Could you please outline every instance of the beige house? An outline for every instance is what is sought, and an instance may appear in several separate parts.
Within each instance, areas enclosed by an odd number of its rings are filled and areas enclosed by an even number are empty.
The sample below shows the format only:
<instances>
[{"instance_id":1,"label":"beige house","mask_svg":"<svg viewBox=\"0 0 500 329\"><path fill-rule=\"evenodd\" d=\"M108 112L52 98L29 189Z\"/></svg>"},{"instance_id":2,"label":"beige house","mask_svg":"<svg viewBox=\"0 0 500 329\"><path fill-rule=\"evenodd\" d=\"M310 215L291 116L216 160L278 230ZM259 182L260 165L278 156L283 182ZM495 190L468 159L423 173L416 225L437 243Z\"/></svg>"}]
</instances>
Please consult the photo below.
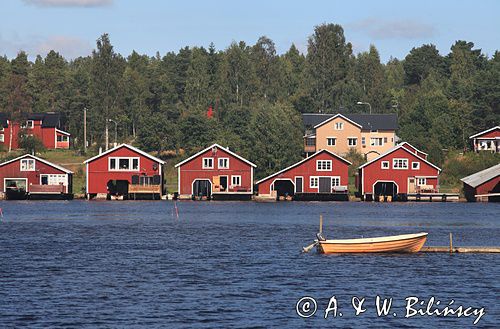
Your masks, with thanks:
<instances>
[{"instance_id":1,"label":"beige house","mask_svg":"<svg viewBox=\"0 0 500 329\"><path fill-rule=\"evenodd\" d=\"M394 114L339 114L303 114L304 124L306 128L306 132L304 136L304 152L308 155L322 149L326 149L339 155L343 156L353 149L366 156L367 160L369 161L386 152L396 145L397 116Z\"/></svg>"}]
</instances>

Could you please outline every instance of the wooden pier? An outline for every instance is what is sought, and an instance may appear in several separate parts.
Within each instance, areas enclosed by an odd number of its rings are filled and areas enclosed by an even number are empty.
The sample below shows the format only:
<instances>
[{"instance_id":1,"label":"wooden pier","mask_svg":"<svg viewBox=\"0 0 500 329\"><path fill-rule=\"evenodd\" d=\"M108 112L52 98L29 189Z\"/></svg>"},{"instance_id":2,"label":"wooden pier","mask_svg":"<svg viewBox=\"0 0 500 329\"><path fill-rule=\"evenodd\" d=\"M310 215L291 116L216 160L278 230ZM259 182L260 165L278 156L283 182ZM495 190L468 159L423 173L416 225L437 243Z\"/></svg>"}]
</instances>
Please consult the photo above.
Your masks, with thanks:
<instances>
[{"instance_id":1,"label":"wooden pier","mask_svg":"<svg viewBox=\"0 0 500 329\"><path fill-rule=\"evenodd\" d=\"M474 247L476 246L468 247L452 247L451 249L447 246L425 246L419 251L426 253L500 253L500 247Z\"/></svg>"},{"instance_id":2,"label":"wooden pier","mask_svg":"<svg viewBox=\"0 0 500 329\"><path fill-rule=\"evenodd\" d=\"M410 194L407 194L406 197L408 201L416 201L437 202L445 202L450 201L455 202L459 201L459 194L451 193L414 193Z\"/></svg>"}]
</instances>

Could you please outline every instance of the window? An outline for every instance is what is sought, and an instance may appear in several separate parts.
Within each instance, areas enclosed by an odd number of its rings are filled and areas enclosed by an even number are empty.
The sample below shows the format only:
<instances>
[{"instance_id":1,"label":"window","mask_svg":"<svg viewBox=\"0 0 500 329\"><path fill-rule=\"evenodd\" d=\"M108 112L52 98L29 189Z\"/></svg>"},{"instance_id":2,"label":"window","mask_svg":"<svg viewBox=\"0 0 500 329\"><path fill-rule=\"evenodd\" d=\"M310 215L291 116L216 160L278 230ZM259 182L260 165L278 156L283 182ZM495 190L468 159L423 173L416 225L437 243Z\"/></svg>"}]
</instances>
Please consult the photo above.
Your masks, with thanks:
<instances>
[{"instance_id":1,"label":"window","mask_svg":"<svg viewBox=\"0 0 500 329\"><path fill-rule=\"evenodd\" d=\"M332 161L330 160L319 160L316 162L317 166L317 171L331 171L332 169Z\"/></svg>"},{"instance_id":2,"label":"window","mask_svg":"<svg viewBox=\"0 0 500 329\"><path fill-rule=\"evenodd\" d=\"M335 125L335 130L343 130L343 122L336 122Z\"/></svg>"},{"instance_id":3,"label":"window","mask_svg":"<svg viewBox=\"0 0 500 329\"><path fill-rule=\"evenodd\" d=\"M427 185L426 184L426 178L424 177L420 177L416 179L417 186Z\"/></svg>"},{"instance_id":4,"label":"window","mask_svg":"<svg viewBox=\"0 0 500 329\"><path fill-rule=\"evenodd\" d=\"M332 177L331 176L332 188L339 186L340 186L340 177L336 176Z\"/></svg>"},{"instance_id":5,"label":"window","mask_svg":"<svg viewBox=\"0 0 500 329\"><path fill-rule=\"evenodd\" d=\"M21 159L20 166L20 170L23 171L35 171L35 160L33 159Z\"/></svg>"},{"instance_id":6,"label":"window","mask_svg":"<svg viewBox=\"0 0 500 329\"><path fill-rule=\"evenodd\" d=\"M366 145L366 138L364 137L362 137L362 142L361 140L362 145Z\"/></svg>"},{"instance_id":7,"label":"window","mask_svg":"<svg viewBox=\"0 0 500 329\"><path fill-rule=\"evenodd\" d=\"M352 147L357 145L357 138L348 138L348 146Z\"/></svg>"},{"instance_id":8,"label":"window","mask_svg":"<svg viewBox=\"0 0 500 329\"><path fill-rule=\"evenodd\" d=\"M109 170L112 171L139 171L139 158L135 157L134 158L130 157L110 157L109 160Z\"/></svg>"},{"instance_id":9,"label":"window","mask_svg":"<svg viewBox=\"0 0 500 329\"><path fill-rule=\"evenodd\" d=\"M417 170L420 168L420 162L412 162L412 169Z\"/></svg>"},{"instance_id":10,"label":"window","mask_svg":"<svg viewBox=\"0 0 500 329\"><path fill-rule=\"evenodd\" d=\"M213 158L202 158L202 168L205 169L213 169Z\"/></svg>"},{"instance_id":11,"label":"window","mask_svg":"<svg viewBox=\"0 0 500 329\"><path fill-rule=\"evenodd\" d=\"M381 169L389 169L389 161L382 161L381 164Z\"/></svg>"},{"instance_id":12,"label":"window","mask_svg":"<svg viewBox=\"0 0 500 329\"><path fill-rule=\"evenodd\" d=\"M218 168L221 169L229 169L229 158L219 158L218 161Z\"/></svg>"},{"instance_id":13,"label":"window","mask_svg":"<svg viewBox=\"0 0 500 329\"><path fill-rule=\"evenodd\" d=\"M2 126L4 125L0 126L0 132L4 132L4 127Z\"/></svg>"},{"instance_id":14,"label":"window","mask_svg":"<svg viewBox=\"0 0 500 329\"><path fill-rule=\"evenodd\" d=\"M241 176L237 175L239 176L231 176L231 185L234 186L241 186Z\"/></svg>"},{"instance_id":15,"label":"window","mask_svg":"<svg viewBox=\"0 0 500 329\"><path fill-rule=\"evenodd\" d=\"M26 124L26 128L31 129L35 128L34 127L34 121L32 120L27 120Z\"/></svg>"},{"instance_id":16,"label":"window","mask_svg":"<svg viewBox=\"0 0 500 329\"><path fill-rule=\"evenodd\" d=\"M318 180L319 182L318 177L310 177L310 188L317 188L319 184L318 182Z\"/></svg>"},{"instance_id":17,"label":"window","mask_svg":"<svg viewBox=\"0 0 500 329\"><path fill-rule=\"evenodd\" d=\"M316 139L314 138L309 137L307 138L306 139L306 146L315 146L316 142Z\"/></svg>"},{"instance_id":18,"label":"window","mask_svg":"<svg viewBox=\"0 0 500 329\"><path fill-rule=\"evenodd\" d=\"M336 138L331 137L327 137L327 145L330 146L335 146L336 144Z\"/></svg>"},{"instance_id":19,"label":"window","mask_svg":"<svg viewBox=\"0 0 500 329\"><path fill-rule=\"evenodd\" d=\"M371 138L370 139L370 145L373 146L383 146L383 138L373 137Z\"/></svg>"},{"instance_id":20,"label":"window","mask_svg":"<svg viewBox=\"0 0 500 329\"><path fill-rule=\"evenodd\" d=\"M408 159L396 158L394 158L393 161L393 169L408 169Z\"/></svg>"},{"instance_id":21,"label":"window","mask_svg":"<svg viewBox=\"0 0 500 329\"><path fill-rule=\"evenodd\" d=\"M4 142L4 134L0 134L0 142Z\"/></svg>"},{"instance_id":22,"label":"window","mask_svg":"<svg viewBox=\"0 0 500 329\"><path fill-rule=\"evenodd\" d=\"M387 137L384 137L384 141L383 139L384 144L387 143Z\"/></svg>"},{"instance_id":23,"label":"window","mask_svg":"<svg viewBox=\"0 0 500 329\"><path fill-rule=\"evenodd\" d=\"M68 140L68 136L64 135L57 135L57 142L67 142Z\"/></svg>"}]
</instances>

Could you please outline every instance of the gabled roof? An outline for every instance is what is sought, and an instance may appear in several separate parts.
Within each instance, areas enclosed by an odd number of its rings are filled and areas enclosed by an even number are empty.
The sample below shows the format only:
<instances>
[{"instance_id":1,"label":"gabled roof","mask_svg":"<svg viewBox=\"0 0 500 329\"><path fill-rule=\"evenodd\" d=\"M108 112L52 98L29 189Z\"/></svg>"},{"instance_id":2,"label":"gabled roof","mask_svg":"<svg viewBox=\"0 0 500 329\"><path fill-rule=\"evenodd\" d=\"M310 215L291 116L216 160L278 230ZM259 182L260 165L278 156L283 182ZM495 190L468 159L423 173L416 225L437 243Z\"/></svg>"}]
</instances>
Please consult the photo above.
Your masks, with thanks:
<instances>
[{"instance_id":1,"label":"gabled roof","mask_svg":"<svg viewBox=\"0 0 500 329\"><path fill-rule=\"evenodd\" d=\"M328 150L324 149L318 151L309 157L306 158L288 167L268 176L256 182L255 184L258 184L262 182L280 174L300 165L301 164L307 161L324 152L328 153L329 154L350 165L352 164L351 162Z\"/></svg>"},{"instance_id":2,"label":"gabled roof","mask_svg":"<svg viewBox=\"0 0 500 329\"><path fill-rule=\"evenodd\" d=\"M188 158L175 165L175 167L178 167L191 160L195 158L209 150L215 147L220 149L228 153L253 167L257 167L256 165L242 157L226 148L223 147L216 143L202 150Z\"/></svg>"},{"instance_id":3,"label":"gabled roof","mask_svg":"<svg viewBox=\"0 0 500 329\"><path fill-rule=\"evenodd\" d=\"M474 188L500 175L500 162L499 164L478 172L469 176L462 178L461 181L470 186Z\"/></svg>"},{"instance_id":4,"label":"gabled roof","mask_svg":"<svg viewBox=\"0 0 500 329\"><path fill-rule=\"evenodd\" d=\"M340 117L349 122L359 127L360 128L362 128L362 125L358 124L360 123L354 122L354 121L339 113L338 113L314 126L315 129L329 122L338 117Z\"/></svg>"},{"instance_id":5,"label":"gabled roof","mask_svg":"<svg viewBox=\"0 0 500 329\"><path fill-rule=\"evenodd\" d=\"M115 147L84 161L84 163L89 163L96 159L97 159L106 155L123 147L125 147L146 157L152 160L161 164L165 164L165 162L164 161L149 154L139 149L127 144L122 144Z\"/></svg>"},{"instance_id":6,"label":"gabled roof","mask_svg":"<svg viewBox=\"0 0 500 329\"><path fill-rule=\"evenodd\" d=\"M31 158L41 162L47 165L62 171L68 174L72 174L73 172L63 167L57 165L48 161L35 156L30 154L26 154L24 155L23 155L14 159L1 163L0 166L1 167L10 163L20 160L24 158Z\"/></svg>"},{"instance_id":7,"label":"gabled roof","mask_svg":"<svg viewBox=\"0 0 500 329\"><path fill-rule=\"evenodd\" d=\"M359 169L363 168L376 161L384 157L389 154L390 154L399 149L402 149L412 155L416 157L422 161L433 167L439 171L442 169L438 167L427 160L423 158L417 154L412 152L406 148L401 144L399 144L385 153L374 159L358 167L358 169ZM413 147L414 148L411 144L407 143L409 145Z\"/></svg>"},{"instance_id":8,"label":"gabled roof","mask_svg":"<svg viewBox=\"0 0 500 329\"><path fill-rule=\"evenodd\" d=\"M56 132L59 133L63 134L64 135L71 136L71 134L62 130L56 128Z\"/></svg>"},{"instance_id":9,"label":"gabled roof","mask_svg":"<svg viewBox=\"0 0 500 329\"><path fill-rule=\"evenodd\" d=\"M328 121L339 114L360 126L365 130L398 130L397 114L374 114L354 113L350 114L346 113L331 114L315 113L304 113L302 116L304 127L315 127L327 122Z\"/></svg>"},{"instance_id":10,"label":"gabled roof","mask_svg":"<svg viewBox=\"0 0 500 329\"><path fill-rule=\"evenodd\" d=\"M494 130L499 129L500 131L500 126L496 126L494 127L493 127L484 131L480 132L469 137L469 139L474 138L481 135L485 134Z\"/></svg>"},{"instance_id":11,"label":"gabled roof","mask_svg":"<svg viewBox=\"0 0 500 329\"><path fill-rule=\"evenodd\" d=\"M412 148L416 150L418 152L423 154L428 155L428 154L418 149L414 146L410 144L407 142L403 142L397 145L403 145L401 146L407 145Z\"/></svg>"}]
</instances>

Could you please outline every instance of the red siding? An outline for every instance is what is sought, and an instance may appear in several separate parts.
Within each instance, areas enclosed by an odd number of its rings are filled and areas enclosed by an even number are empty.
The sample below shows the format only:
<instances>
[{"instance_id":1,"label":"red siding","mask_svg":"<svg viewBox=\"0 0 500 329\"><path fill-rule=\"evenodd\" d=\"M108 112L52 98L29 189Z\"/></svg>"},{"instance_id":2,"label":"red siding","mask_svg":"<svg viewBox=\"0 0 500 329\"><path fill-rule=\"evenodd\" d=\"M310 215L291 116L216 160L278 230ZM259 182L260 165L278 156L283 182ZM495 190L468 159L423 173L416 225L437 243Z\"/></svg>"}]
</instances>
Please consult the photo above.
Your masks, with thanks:
<instances>
[{"instance_id":1,"label":"red siding","mask_svg":"<svg viewBox=\"0 0 500 329\"><path fill-rule=\"evenodd\" d=\"M303 177L303 193L318 193L318 188L310 188L310 176L340 176L340 185L348 186L348 168L349 164L341 160L337 157L327 152L322 152L312 156L299 165L259 183L258 187L258 191L260 195L271 193L271 184L277 179L291 179L295 186L295 177L299 176ZM332 171L316 171L316 160L332 160Z\"/></svg>"},{"instance_id":2,"label":"red siding","mask_svg":"<svg viewBox=\"0 0 500 329\"><path fill-rule=\"evenodd\" d=\"M241 188L251 191L253 187L253 167L249 164L236 157L220 148L217 148L216 154L213 154L211 149L208 150L187 162L179 166L179 170L180 174L179 179L179 195L192 195L192 185L194 180L199 179L207 179L212 182L214 176L228 176L228 185L231 185L231 176L236 175L241 176ZM202 169L202 162L204 157L210 157L214 158L214 169ZM218 169L218 158L229 158L229 169Z\"/></svg>"},{"instance_id":3,"label":"red siding","mask_svg":"<svg viewBox=\"0 0 500 329\"><path fill-rule=\"evenodd\" d=\"M375 161L360 170L361 178L363 189L361 192L364 194L373 194L373 185L378 181L395 182L398 186L398 193L408 193L408 178L410 177L423 176L433 176L437 177L439 175L439 171L425 162L403 147L401 147L391 153L379 158ZM408 159L408 169L393 169L393 158L404 158ZM433 185L436 189L438 182L438 178L427 178L426 180L427 185ZM381 169L381 161L389 161L389 169ZM420 169L416 170L412 169L412 163L417 161L420 162Z\"/></svg>"},{"instance_id":4,"label":"red siding","mask_svg":"<svg viewBox=\"0 0 500 329\"><path fill-rule=\"evenodd\" d=\"M500 176L498 176L476 187L476 194L485 194L492 193L492 192L496 186L500 183Z\"/></svg>"},{"instance_id":5,"label":"red siding","mask_svg":"<svg viewBox=\"0 0 500 329\"><path fill-rule=\"evenodd\" d=\"M500 129L496 129L494 130L489 132L482 135L477 136L474 138L491 138L493 139L497 137L500 137Z\"/></svg>"},{"instance_id":6,"label":"red siding","mask_svg":"<svg viewBox=\"0 0 500 329\"><path fill-rule=\"evenodd\" d=\"M41 183L40 180L40 174L66 174L65 172L53 167L46 164L35 159L35 171L20 171L20 163L22 159L9 163L0 167L0 190L5 192L4 185L4 178L27 178L27 188L29 192L29 185L33 184L37 185Z\"/></svg>"},{"instance_id":7,"label":"red siding","mask_svg":"<svg viewBox=\"0 0 500 329\"><path fill-rule=\"evenodd\" d=\"M416 154L421 157L425 159L427 159L427 155L424 153L418 150L414 147L411 145L407 143L403 144L403 146L411 152Z\"/></svg>"},{"instance_id":8,"label":"red siding","mask_svg":"<svg viewBox=\"0 0 500 329\"><path fill-rule=\"evenodd\" d=\"M87 164L87 193L91 194L104 193L108 193L107 184L109 180L127 180L130 185L133 175L147 175L145 176L161 175L161 164L153 160L124 146L123 146L115 150L100 157L95 159ZM139 171L109 171L109 166L108 162L110 157L139 157Z\"/></svg>"},{"instance_id":9,"label":"red siding","mask_svg":"<svg viewBox=\"0 0 500 329\"><path fill-rule=\"evenodd\" d=\"M58 142L56 148L56 128L48 127L42 128L42 121L38 120L34 122L34 127L25 129L27 134L31 134L37 138L41 140L45 148L49 149L62 148L69 149L69 142ZM0 144L4 144L4 149L8 149L9 145L10 135L10 130L13 126L12 137L12 149L19 149L18 134L20 130L19 124L13 123L9 121L9 127L5 128L3 132L0 133L4 135L4 142Z\"/></svg>"}]
</instances>

